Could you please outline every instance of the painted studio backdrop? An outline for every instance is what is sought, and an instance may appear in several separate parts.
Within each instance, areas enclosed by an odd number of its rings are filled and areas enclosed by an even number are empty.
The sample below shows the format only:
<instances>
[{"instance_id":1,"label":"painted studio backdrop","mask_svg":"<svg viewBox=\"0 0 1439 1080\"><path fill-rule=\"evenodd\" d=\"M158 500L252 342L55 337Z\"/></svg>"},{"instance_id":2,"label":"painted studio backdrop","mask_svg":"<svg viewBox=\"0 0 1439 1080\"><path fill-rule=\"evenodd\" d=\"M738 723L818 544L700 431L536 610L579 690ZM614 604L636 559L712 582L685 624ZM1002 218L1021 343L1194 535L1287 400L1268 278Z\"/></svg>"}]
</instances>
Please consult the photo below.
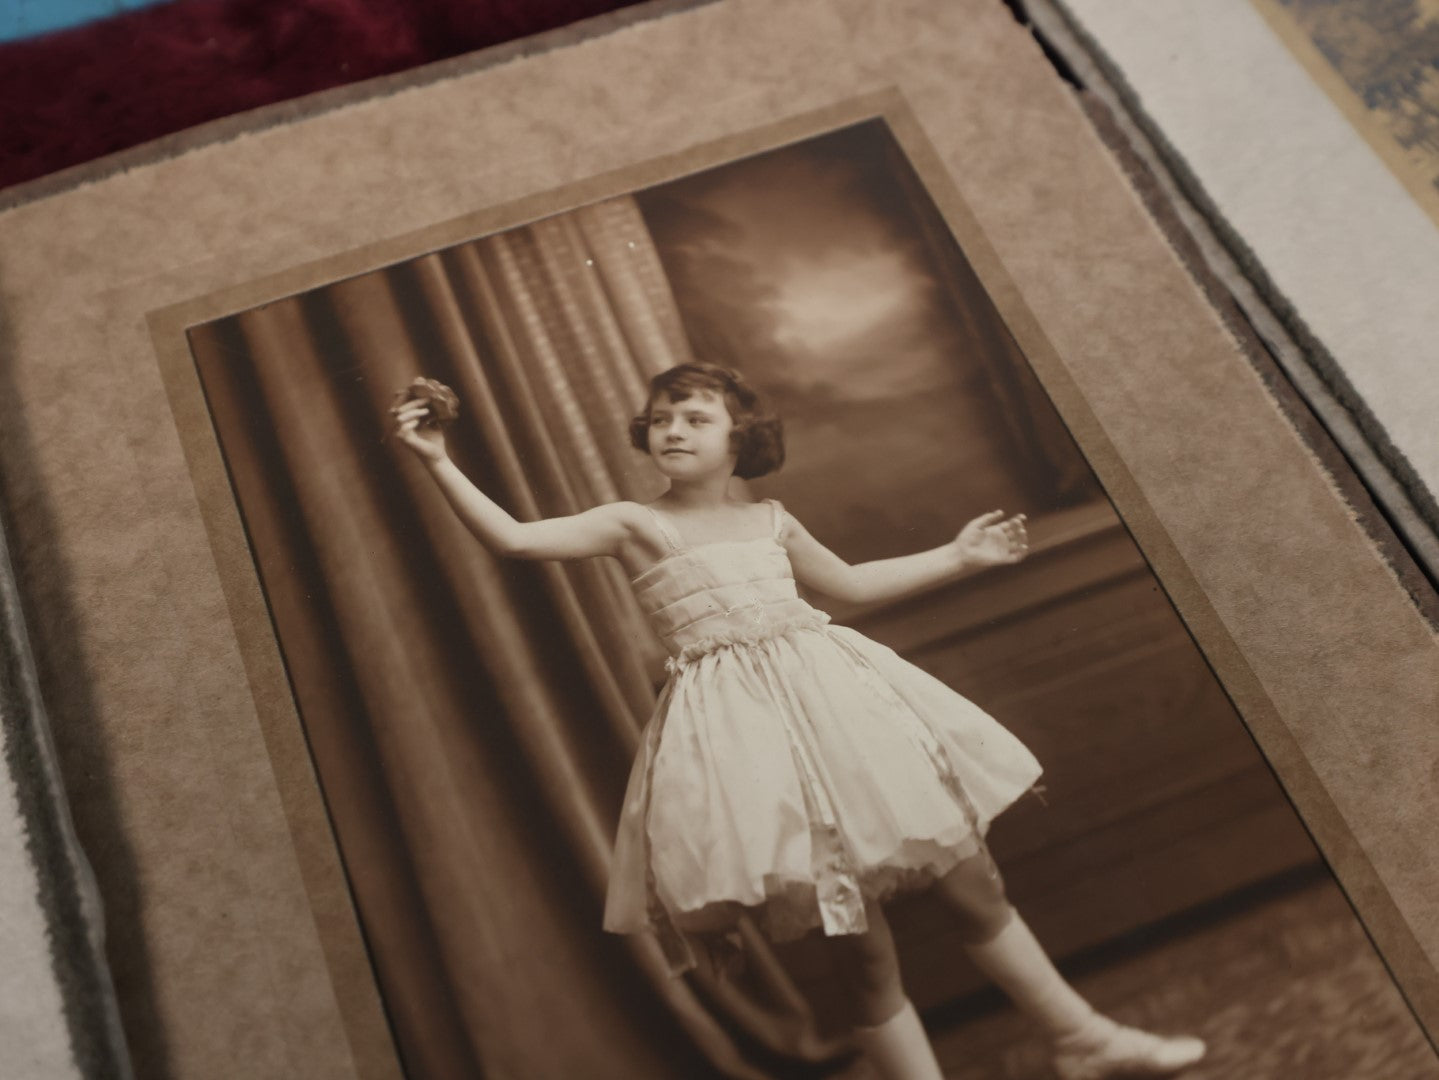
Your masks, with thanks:
<instances>
[{"instance_id":1,"label":"painted studio backdrop","mask_svg":"<svg viewBox=\"0 0 1439 1080\"><path fill-rule=\"evenodd\" d=\"M520 518L573 513L607 500L653 498L660 480L625 437L650 375L696 355L740 368L785 416L790 462L752 494L777 497L821 540L854 562L944 543L966 520L993 507L1030 515L1034 553L1028 561L871 610L823 607L936 674L1012 728L1044 763L1047 805L1030 798L1002 817L991 837L1014 901L1059 958L1142 937L1153 926L1309 868L1332 890L1305 832L1077 450L889 130L877 120L437 252L192 329L192 346L396 1039L411 1078L821 1076L837 1060L837 1010L819 954L802 942L778 950L749 933L743 970L670 979L654 942L600 931L609 849L630 761L653 701L662 659L616 565L500 562L463 531L415 460L385 438L393 394L420 373L452 385L463 403L450 451L464 472ZM943 920L922 896L892 908L910 995L933 1014L977 989Z\"/></svg>"}]
</instances>

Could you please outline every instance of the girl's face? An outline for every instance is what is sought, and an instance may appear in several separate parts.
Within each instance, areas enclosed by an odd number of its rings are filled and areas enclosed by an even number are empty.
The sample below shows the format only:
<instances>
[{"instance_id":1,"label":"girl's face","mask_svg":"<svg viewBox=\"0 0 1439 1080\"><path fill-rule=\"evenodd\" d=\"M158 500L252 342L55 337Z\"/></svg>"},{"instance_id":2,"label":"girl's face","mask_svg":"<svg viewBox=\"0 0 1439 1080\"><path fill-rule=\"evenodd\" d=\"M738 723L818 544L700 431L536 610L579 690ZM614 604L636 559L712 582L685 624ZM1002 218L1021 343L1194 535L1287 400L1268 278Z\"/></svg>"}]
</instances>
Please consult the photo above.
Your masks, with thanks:
<instances>
[{"instance_id":1,"label":"girl's face","mask_svg":"<svg viewBox=\"0 0 1439 1080\"><path fill-rule=\"evenodd\" d=\"M679 401L673 401L662 395L651 402L649 413L649 452L661 472L672 479L698 478L718 471L727 477L733 473L736 457L731 445L732 420L722 394L708 390L700 390Z\"/></svg>"}]
</instances>

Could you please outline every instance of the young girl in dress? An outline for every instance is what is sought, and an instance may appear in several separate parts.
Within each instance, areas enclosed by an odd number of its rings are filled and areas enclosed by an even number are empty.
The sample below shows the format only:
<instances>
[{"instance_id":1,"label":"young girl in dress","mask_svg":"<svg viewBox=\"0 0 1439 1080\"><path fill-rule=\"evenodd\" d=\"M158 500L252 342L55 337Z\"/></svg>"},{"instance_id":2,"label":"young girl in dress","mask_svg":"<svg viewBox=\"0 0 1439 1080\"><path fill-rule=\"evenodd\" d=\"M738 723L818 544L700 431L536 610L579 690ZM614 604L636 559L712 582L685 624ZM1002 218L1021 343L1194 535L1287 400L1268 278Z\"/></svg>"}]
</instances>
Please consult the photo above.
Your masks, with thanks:
<instances>
[{"instance_id":1,"label":"young girl in dress","mask_svg":"<svg viewBox=\"0 0 1439 1080\"><path fill-rule=\"evenodd\" d=\"M634 764L619 827L605 916L608 931L657 933L676 971L693 963L684 935L723 933L746 911L776 940L821 930L854 997L859 1045L883 1078L937 1080L942 1076L915 1010L903 992L893 941L879 902L898 890L932 886L958 919L969 955L1052 1039L1055 1071L1064 1080L1172 1075L1200 1059L1205 1047L1197 1038L1159 1038L1101 1017L1064 981L1007 899L982 838L991 820L1035 783L1040 766L1010 733L969 701L879 644L839 626L797 596L796 582L838 600L869 603L905 594L979 568L1014 563L1028 553L1024 518L993 511L967 523L952 542L930 551L849 566L774 502L752 503L735 498L729 479L762 477L783 462L782 429L736 372L692 362L657 375L631 437L670 484L650 506L618 501L571 516L521 523L477 489L447 457L436 405L421 396L395 407L396 433L425 465L458 517L492 553L521 559L617 558L670 656L668 678Z\"/></svg>"}]
</instances>

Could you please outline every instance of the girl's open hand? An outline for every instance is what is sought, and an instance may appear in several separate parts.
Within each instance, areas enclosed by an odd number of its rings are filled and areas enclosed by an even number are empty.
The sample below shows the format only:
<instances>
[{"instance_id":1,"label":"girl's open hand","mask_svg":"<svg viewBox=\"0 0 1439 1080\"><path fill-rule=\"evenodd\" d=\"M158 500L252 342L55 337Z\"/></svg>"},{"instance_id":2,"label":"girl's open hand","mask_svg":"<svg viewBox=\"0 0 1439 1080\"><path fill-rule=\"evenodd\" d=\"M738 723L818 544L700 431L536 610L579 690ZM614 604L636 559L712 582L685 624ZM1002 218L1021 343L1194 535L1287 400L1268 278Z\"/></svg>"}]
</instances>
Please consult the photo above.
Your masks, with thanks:
<instances>
[{"instance_id":1,"label":"girl's open hand","mask_svg":"<svg viewBox=\"0 0 1439 1080\"><path fill-rule=\"evenodd\" d=\"M996 510L977 517L964 526L954 542L965 565L989 566L1015 563L1027 556L1029 544L1025 525L1026 516L1021 514L1006 519L1002 510Z\"/></svg>"},{"instance_id":2,"label":"girl's open hand","mask_svg":"<svg viewBox=\"0 0 1439 1080\"><path fill-rule=\"evenodd\" d=\"M402 443L427 463L438 463L447 457L443 428L429 421L432 405L422 399L410 399L392 407L390 411L394 419L393 433Z\"/></svg>"}]
</instances>

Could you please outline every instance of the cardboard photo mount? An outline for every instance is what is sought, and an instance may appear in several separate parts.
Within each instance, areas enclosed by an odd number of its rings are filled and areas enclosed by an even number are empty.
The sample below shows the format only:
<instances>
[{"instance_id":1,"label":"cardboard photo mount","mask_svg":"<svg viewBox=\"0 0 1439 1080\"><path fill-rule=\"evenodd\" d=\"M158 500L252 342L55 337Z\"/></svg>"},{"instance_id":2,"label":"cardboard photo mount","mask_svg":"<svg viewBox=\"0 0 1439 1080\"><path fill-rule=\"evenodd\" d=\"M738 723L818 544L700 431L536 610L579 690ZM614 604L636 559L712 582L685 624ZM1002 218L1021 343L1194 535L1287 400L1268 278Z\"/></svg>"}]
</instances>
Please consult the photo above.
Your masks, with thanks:
<instances>
[{"instance_id":1,"label":"cardboard photo mount","mask_svg":"<svg viewBox=\"0 0 1439 1080\"><path fill-rule=\"evenodd\" d=\"M176 1075L243 1075L396 1076L399 1069L257 581L185 341L185 327L407 257L875 116L889 124L1324 854L1431 1039L1439 1022L1439 872L1429 839L1439 806L1431 775L1439 702L1439 643L1359 496L1337 479L1320 434L1296 424L1149 214L1075 99L1002 6L976 0L887 6L820 0L773 5L723 0L646 8L530 43L394 81L309 116L264 111L178 152L0 214L0 271L10 364L0 418L17 571L57 726L86 711L60 738L62 761L103 761L103 784L68 777L79 828L113 814L126 851L90 851L102 883L135 874L130 923L111 926L112 950L139 956ZM197 970L190 957L222 954L222 971ZM66 632L35 625L59 606Z\"/></svg>"}]
</instances>

